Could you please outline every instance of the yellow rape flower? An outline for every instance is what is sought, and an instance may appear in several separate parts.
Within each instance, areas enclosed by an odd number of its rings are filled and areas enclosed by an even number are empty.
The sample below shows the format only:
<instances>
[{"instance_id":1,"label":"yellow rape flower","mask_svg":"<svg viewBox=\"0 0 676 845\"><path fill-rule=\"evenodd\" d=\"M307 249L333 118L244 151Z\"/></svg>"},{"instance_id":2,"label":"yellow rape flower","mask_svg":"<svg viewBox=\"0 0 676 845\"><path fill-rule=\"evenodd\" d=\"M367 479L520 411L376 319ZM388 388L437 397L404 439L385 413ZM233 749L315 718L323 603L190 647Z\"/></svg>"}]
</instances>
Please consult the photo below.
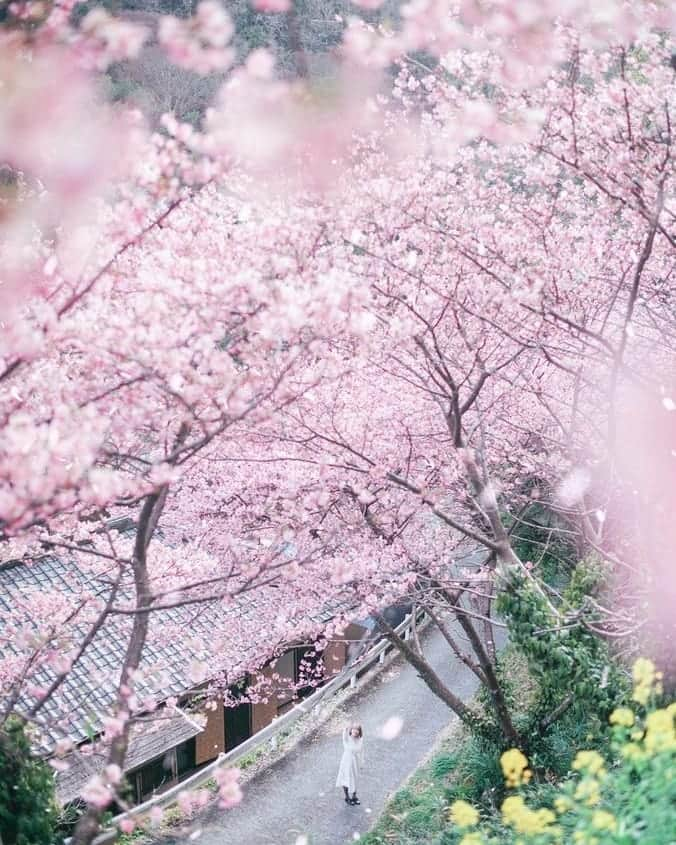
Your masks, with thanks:
<instances>
[{"instance_id":1,"label":"yellow rape flower","mask_svg":"<svg viewBox=\"0 0 676 845\"><path fill-rule=\"evenodd\" d=\"M465 801L460 799L453 802L449 811L449 817L454 824L461 828L475 826L479 819L479 813L472 805Z\"/></svg>"},{"instance_id":2,"label":"yellow rape flower","mask_svg":"<svg viewBox=\"0 0 676 845\"><path fill-rule=\"evenodd\" d=\"M582 771L592 775L602 777L605 773L604 766L605 762L602 756L597 751L579 751L576 756L573 762L573 768L578 771Z\"/></svg>"},{"instance_id":3,"label":"yellow rape flower","mask_svg":"<svg viewBox=\"0 0 676 845\"><path fill-rule=\"evenodd\" d=\"M591 822L593 827L599 830L607 830L611 831L615 830L617 823L613 814L604 810L597 810L593 813Z\"/></svg>"},{"instance_id":4,"label":"yellow rape flower","mask_svg":"<svg viewBox=\"0 0 676 845\"><path fill-rule=\"evenodd\" d=\"M600 790L598 781L592 778L584 778L577 786L574 795L575 799L583 802L588 806L594 806L600 802Z\"/></svg>"},{"instance_id":5,"label":"yellow rape flower","mask_svg":"<svg viewBox=\"0 0 676 845\"><path fill-rule=\"evenodd\" d=\"M527 768L528 761L525 755L519 749L513 748L501 754L500 761L503 773L508 787L515 787L529 782L532 772Z\"/></svg>"},{"instance_id":6,"label":"yellow rape flower","mask_svg":"<svg viewBox=\"0 0 676 845\"><path fill-rule=\"evenodd\" d=\"M556 819L555 814L550 810L545 808L533 810L528 807L521 796L509 796L502 804L502 816L504 822L514 828L517 833L533 835L547 833L555 833L558 829L551 826Z\"/></svg>"},{"instance_id":7,"label":"yellow rape flower","mask_svg":"<svg viewBox=\"0 0 676 845\"><path fill-rule=\"evenodd\" d=\"M651 687L641 684L635 686L632 695L632 699L638 703L644 706L648 703L651 693Z\"/></svg>"},{"instance_id":8,"label":"yellow rape flower","mask_svg":"<svg viewBox=\"0 0 676 845\"><path fill-rule=\"evenodd\" d=\"M624 744L621 750L621 753L624 758L630 760L638 760L646 756L646 755L642 748L634 742Z\"/></svg>"},{"instance_id":9,"label":"yellow rape flower","mask_svg":"<svg viewBox=\"0 0 676 845\"><path fill-rule=\"evenodd\" d=\"M584 831L577 831L573 833L573 840L576 845L598 845L599 841L598 838Z\"/></svg>"},{"instance_id":10,"label":"yellow rape flower","mask_svg":"<svg viewBox=\"0 0 676 845\"><path fill-rule=\"evenodd\" d=\"M465 834L460 841L459 845L483 845L484 841L480 833L475 831Z\"/></svg>"},{"instance_id":11,"label":"yellow rape flower","mask_svg":"<svg viewBox=\"0 0 676 845\"><path fill-rule=\"evenodd\" d=\"M514 820L518 818L528 810L523 799L521 796L511 796L506 798L502 805L502 812L503 820L508 824L512 824Z\"/></svg>"},{"instance_id":12,"label":"yellow rape flower","mask_svg":"<svg viewBox=\"0 0 676 845\"><path fill-rule=\"evenodd\" d=\"M634 724L634 713L630 708L624 707L619 707L612 712L609 719L611 725L613 724L629 728Z\"/></svg>"},{"instance_id":13,"label":"yellow rape flower","mask_svg":"<svg viewBox=\"0 0 676 845\"><path fill-rule=\"evenodd\" d=\"M634 683L649 686L654 682L656 675L655 666L653 662L646 658L638 658L635 662L633 666L632 672Z\"/></svg>"},{"instance_id":14,"label":"yellow rape flower","mask_svg":"<svg viewBox=\"0 0 676 845\"><path fill-rule=\"evenodd\" d=\"M653 692L657 694L661 693L662 687L660 681L662 677L662 673L656 671L654 663L650 660L645 658L638 658L634 664L632 672L634 684L634 689L632 698L640 704L645 706Z\"/></svg>"},{"instance_id":15,"label":"yellow rape flower","mask_svg":"<svg viewBox=\"0 0 676 845\"><path fill-rule=\"evenodd\" d=\"M646 749L651 752L676 749L676 732L674 729L674 716L668 712L668 709L658 709L647 715L645 723L646 724L645 745Z\"/></svg>"},{"instance_id":16,"label":"yellow rape flower","mask_svg":"<svg viewBox=\"0 0 676 845\"><path fill-rule=\"evenodd\" d=\"M546 832L556 820L555 814L550 810L546 808L542 808L534 811L534 815L536 824L539 828L539 832Z\"/></svg>"},{"instance_id":17,"label":"yellow rape flower","mask_svg":"<svg viewBox=\"0 0 676 845\"><path fill-rule=\"evenodd\" d=\"M567 812L573 808L574 804L570 798L566 796L560 796L554 799L554 806L557 812L560 814Z\"/></svg>"}]
</instances>

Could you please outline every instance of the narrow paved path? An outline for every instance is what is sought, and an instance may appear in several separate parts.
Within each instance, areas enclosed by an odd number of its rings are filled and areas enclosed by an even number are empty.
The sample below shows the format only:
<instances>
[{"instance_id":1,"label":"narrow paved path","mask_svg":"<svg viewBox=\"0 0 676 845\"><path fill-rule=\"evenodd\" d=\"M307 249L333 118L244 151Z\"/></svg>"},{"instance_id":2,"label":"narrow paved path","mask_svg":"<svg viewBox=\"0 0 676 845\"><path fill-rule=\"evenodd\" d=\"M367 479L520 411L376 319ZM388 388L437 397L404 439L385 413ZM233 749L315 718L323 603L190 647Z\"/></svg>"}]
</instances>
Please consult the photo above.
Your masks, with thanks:
<instances>
[{"instance_id":1,"label":"narrow paved path","mask_svg":"<svg viewBox=\"0 0 676 845\"><path fill-rule=\"evenodd\" d=\"M399 658L378 675L364 690L353 697L321 728L306 737L288 754L246 784L244 801L233 810L223 811L215 807L205 812L198 825L203 831L195 841L200 845L294 845L302 834L307 836L308 845L347 845L357 839L374 823L389 797L416 768L429 752L440 732L454 718L447 707L431 693L412 667ZM359 793L362 805L353 807L345 804L340 790L334 786L342 746L340 733L344 723L358 720L364 727L366 764ZM424 635L425 651L438 672L462 699L467 700L477 688L476 677L453 656L439 632L435 628ZM404 719L404 729L396 739L387 742L377 735L383 723L393 715ZM172 840L172 845L185 845L184 840Z\"/></svg>"}]
</instances>

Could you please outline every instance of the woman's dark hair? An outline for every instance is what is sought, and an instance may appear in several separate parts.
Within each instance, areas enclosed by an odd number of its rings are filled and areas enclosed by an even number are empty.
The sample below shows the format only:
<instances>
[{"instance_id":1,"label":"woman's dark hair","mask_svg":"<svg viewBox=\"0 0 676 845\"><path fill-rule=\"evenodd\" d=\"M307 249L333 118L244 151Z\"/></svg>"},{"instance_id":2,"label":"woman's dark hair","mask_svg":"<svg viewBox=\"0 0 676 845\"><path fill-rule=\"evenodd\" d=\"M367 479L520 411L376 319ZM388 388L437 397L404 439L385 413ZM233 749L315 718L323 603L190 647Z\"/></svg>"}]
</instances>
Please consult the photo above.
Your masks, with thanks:
<instances>
[{"instance_id":1,"label":"woman's dark hair","mask_svg":"<svg viewBox=\"0 0 676 845\"><path fill-rule=\"evenodd\" d=\"M355 728L358 732L359 739L363 737L363 730L361 724L356 723L351 726L350 731L350 735Z\"/></svg>"}]
</instances>

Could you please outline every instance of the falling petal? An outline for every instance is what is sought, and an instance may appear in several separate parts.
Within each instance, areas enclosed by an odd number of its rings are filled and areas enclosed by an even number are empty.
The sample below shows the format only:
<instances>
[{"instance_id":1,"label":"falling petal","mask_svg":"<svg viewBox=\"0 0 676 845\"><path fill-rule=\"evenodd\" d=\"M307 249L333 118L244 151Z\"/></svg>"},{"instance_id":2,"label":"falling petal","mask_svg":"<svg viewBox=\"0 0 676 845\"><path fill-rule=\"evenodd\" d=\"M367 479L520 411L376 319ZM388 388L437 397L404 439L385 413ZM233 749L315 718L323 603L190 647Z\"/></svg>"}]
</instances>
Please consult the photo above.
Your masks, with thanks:
<instances>
[{"instance_id":1,"label":"falling petal","mask_svg":"<svg viewBox=\"0 0 676 845\"><path fill-rule=\"evenodd\" d=\"M398 716L392 716L385 721L381 727L380 734L381 738L387 741L394 740L401 732L404 723L402 718Z\"/></svg>"}]
</instances>

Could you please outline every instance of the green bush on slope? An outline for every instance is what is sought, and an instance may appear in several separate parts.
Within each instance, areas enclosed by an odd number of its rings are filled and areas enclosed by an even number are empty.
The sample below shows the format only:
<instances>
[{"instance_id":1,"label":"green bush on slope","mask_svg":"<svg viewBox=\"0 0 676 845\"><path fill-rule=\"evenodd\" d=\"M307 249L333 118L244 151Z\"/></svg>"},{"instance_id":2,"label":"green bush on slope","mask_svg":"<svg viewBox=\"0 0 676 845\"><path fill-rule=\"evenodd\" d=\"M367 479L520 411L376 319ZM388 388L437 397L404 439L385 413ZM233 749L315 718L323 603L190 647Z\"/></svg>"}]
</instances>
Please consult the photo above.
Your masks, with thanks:
<instances>
[{"instance_id":1,"label":"green bush on slope","mask_svg":"<svg viewBox=\"0 0 676 845\"><path fill-rule=\"evenodd\" d=\"M42 761L32 756L29 741L25 734L23 722L11 717L0 733L0 841L5 845L50 845L54 840L57 812L54 796L54 779L52 769Z\"/></svg>"}]
</instances>

